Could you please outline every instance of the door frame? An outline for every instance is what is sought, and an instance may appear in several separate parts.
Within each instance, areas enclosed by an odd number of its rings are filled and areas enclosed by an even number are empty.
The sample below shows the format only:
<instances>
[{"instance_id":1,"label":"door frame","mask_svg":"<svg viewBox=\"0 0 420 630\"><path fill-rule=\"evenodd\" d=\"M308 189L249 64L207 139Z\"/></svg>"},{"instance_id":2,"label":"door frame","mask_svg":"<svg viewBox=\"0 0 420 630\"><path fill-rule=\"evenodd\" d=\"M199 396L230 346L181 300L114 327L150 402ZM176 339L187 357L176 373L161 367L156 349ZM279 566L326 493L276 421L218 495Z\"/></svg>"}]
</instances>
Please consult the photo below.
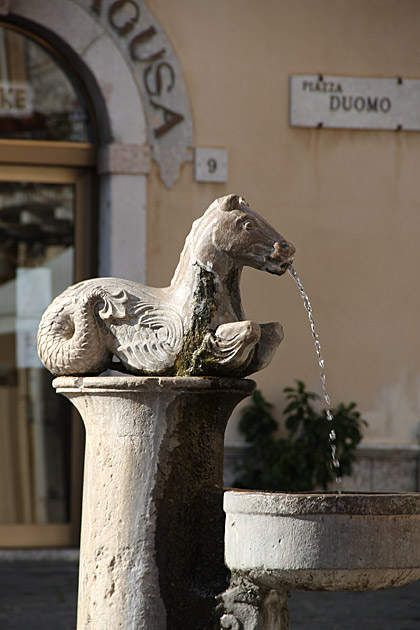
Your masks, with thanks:
<instances>
[{"instance_id":1,"label":"door frame","mask_svg":"<svg viewBox=\"0 0 420 630\"><path fill-rule=\"evenodd\" d=\"M21 181L64 184L69 184L75 186L75 210L74 259L73 278L76 283L97 273L97 218L95 192L96 186L94 170L95 160L95 146L88 144L10 140L0 140L0 180L17 182ZM77 411L73 408L72 415L70 518L69 523L50 523L46 524L22 523L0 524L0 548L21 547L63 547L77 545L79 540L82 490L84 450L84 429L82 421Z\"/></svg>"}]
</instances>

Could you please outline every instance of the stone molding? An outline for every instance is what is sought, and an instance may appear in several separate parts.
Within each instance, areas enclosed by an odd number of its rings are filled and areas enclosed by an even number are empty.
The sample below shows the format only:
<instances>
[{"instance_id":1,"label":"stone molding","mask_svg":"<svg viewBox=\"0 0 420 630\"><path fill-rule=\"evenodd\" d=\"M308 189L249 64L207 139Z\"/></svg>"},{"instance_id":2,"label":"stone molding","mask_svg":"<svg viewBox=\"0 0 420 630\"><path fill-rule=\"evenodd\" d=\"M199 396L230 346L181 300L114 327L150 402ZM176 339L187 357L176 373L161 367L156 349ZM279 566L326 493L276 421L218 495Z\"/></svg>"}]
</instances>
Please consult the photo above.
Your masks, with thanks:
<instances>
[{"instance_id":1,"label":"stone molding","mask_svg":"<svg viewBox=\"0 0 420 630\"><path fill-rule=\"evenodd\" d=\"M146 145L122 143L113 143L99 147L97 170L98 174L116 174L145 175L150 172L151 162L151 154L150 147Z\"/></svg>"}]
</instances>

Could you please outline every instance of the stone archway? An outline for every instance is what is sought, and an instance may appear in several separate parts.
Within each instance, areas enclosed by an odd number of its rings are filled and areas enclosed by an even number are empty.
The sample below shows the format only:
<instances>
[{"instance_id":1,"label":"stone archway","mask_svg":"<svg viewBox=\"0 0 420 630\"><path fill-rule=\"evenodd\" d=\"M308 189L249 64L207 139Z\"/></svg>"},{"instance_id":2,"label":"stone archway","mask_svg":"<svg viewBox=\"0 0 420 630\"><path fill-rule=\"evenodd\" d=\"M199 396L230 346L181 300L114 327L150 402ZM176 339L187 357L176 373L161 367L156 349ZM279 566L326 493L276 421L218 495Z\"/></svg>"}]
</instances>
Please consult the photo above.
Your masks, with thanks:
<instances>
[{"instance_id":1,"label":"stone archway","mask_svg":"<svg viewBox=\"0 0 420 630\"><path fill-rule=\"evenodd\" d=\"M161 27L141 0L29 0L12 0L0 2L0 12L13 21L19 22L48 38L49 33L57 46L61 42L84 71L86 85L91 94L95 109L105 112L107 130L101 134L102 141L98 155L99 195L99 275L121 276L141 282L145 282L146 254L146 189L151 157L158 163L162 180L169 188L177 180L182 162L190 161L193 144L192 123L189 102L180 67L174 52Z\"/></svg>"}]
</instances>

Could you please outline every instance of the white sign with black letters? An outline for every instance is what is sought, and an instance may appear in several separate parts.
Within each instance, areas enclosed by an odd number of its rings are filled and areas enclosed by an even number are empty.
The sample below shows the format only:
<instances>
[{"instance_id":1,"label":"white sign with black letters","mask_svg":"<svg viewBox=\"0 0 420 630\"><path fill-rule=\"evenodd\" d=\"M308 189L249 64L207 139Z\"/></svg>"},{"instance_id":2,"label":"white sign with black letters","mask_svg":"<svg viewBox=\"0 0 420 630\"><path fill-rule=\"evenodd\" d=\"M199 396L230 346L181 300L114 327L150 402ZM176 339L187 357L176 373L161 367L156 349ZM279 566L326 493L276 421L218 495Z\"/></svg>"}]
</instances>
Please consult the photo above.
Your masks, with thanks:
<instances>
[{"instance_id":1,"label":"white sign with black letters","mask_svg":"<svg viewBox=\"0 0 420 630\"><path fill-rule=\"evenodd\" d=\"M359 78L318 75L292 75L290 79L290 125L301 127L322 127L339 128L403 130L420 130L420 79L386 78Z\"/></svg>"}]
</instances>

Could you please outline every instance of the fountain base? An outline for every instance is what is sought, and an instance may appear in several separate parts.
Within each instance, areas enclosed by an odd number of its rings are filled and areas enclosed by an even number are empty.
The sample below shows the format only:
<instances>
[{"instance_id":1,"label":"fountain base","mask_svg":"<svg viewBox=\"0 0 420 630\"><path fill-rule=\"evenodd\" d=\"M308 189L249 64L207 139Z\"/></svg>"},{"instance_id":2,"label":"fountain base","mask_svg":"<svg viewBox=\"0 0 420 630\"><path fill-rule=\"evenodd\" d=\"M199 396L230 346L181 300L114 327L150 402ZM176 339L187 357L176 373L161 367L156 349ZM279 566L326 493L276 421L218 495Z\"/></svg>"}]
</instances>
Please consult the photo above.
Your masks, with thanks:
<instances>
[{"instance_id":1,"label":"fountain base","mask_svg":"<svg viewBox=\"0 0 420 630\"><path fill-rule=\"evenodd\" d=\"M69 398L82 415L86 428L86 446L77 629L101 630L117 628L143 630L213 630L213 615L216 595L227 587L229 576L223 561L223 532L224 526L222 477L223 439L226 423L235 405L253 391L255 382L247 380L199 378L122 376L118 377L59 377L52 383L57 391Z\"/></svg>"}]
</instances>

